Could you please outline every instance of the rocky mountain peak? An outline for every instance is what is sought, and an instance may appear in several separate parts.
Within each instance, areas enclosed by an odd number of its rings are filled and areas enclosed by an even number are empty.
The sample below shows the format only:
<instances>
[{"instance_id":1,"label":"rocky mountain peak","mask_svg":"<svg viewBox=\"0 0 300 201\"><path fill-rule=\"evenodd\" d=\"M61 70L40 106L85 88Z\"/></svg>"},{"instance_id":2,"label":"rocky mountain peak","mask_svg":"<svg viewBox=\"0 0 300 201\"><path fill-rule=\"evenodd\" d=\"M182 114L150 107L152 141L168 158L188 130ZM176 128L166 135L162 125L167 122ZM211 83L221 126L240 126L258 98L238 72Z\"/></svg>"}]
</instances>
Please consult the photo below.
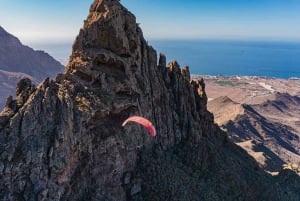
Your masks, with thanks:
<instances>
[{"instance_id":1,"label":"rocky mountain peak","mask_svg":"<svg viewBox=\"0 0 300 201\"><path fill-rule=\"evenodd\" d=\"M90 13L85 21L84 25L74 43L72 56L69 64L67 68L67 72L74 73L73 70L77 70L81 72L90 70L95 71L92 66L87 67L88 69L83 70L82 68L78 69L74 66L79 66L75 63L84 63L93 58L92 64L97 65L102 64L103 67L106 64L118 71L126 71L130 70L131 66L139 66L142 61L142 52L141 45L147 45L142 35L142 32L136 23L134 15L121 5L119 1L95 1L91 6ZM93 71L91 75L94 76Z\"/></svg>"},{"instance_id":2,"label":"rocky mountain peak","mask_svg":"<svg viewBox=\"0 0 300 201\"><path fill-rule=\"evenodd\" d=\"M266 175L248 155L235 145L229 142L225 134L214 125L212 114L206 108L207 100L204 81L190 81L188 68L181 68L177 62L172 62L166 67L166 58L162 53L157 63L157 52L144 41L142 33L135 20L134 16L117 1L111 0L95 0L90 9L90 13L73 45L73 51L65 73L57 76L55 80L48 79L35 88L30 87L30 83L25 80L25 87L20 94L24 94L22 105L0 126L0 142L4 142L0 147L0 200L28 200L150 200L254 200L263 199L273 195L271 190L273 179ZM156 126L157 137L150 136L146 129L135 124L121 126L123 121L131 115L139 115L148 119ZM284 196L293 197L294 190L287 187ZM283 195L279 187L278 196Z\"/></svg>"},{"instance_id":3,"label":"rocky mountain peak","mask_svg":"<svg viewBox=\"0 0 300 201\"><path fill-rule=\"evenodd\" d=\"M176 61L172 61L166 67L166 60L165 56L161 54L159 60L159 64L157 64L157 54L155 50L147 44L137 23L134 15L121 5L119 1L95 1L91 6L90 13L74 43L72 54L69 64L67 65L66 76L70 76L90 90L100 89L113 98L114 100L111 107L119 113L136 114L144 115L153 120L159 122L161 114L156 114L156 110L155 105L165 99L165 105L169 103L173 97L168 97L168 88L176 94L188 86L188 91L185 98L178 97L178 101L185 102L184 98L195 103L193 107L201 107L201 111L210 115L202 105L206 105L206 97L203 82L194 82L190 86L190 75L188 67L184 67L182 70ZM141 107L141 102L149 104ZM175 143L173 138L171 144ZM174 105L174 107L179 107L179 105Z\"/></svg>"}]
</instances>

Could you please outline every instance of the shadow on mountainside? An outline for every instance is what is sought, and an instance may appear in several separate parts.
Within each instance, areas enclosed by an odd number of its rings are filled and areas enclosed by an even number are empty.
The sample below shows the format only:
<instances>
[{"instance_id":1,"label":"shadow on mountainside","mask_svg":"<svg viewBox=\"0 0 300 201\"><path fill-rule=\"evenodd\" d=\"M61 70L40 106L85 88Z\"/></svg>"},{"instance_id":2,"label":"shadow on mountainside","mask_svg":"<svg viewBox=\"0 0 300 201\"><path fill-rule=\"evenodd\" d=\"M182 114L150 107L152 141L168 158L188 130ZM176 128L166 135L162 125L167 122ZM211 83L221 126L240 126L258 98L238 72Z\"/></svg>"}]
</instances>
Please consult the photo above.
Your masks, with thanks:
<instances>
[{"instance_id":1,"label":"shadow on mountainside","mask_svg":"<svg viewBox=\"0 0 300 201\"><path fill-rule=\"evenodd\" d=\"M235 121L229 121L226 127L230 137L233 141L237 143L252 140L255 142L255 146L253 146L253 151L258 152L263 152L265 157L265 169L269 171L278 171L282 169L282 165L287 162L284 156L287 151L293 155L300 155L299 150L295 149L295 148L292 142L299 140L299 137L294 133L292 128L286 125L275 122L266 118L255 110L252 106L246 105L242 105L245 109L245 113L237 117Z\"/></svg>"},{"instance_id":2,"label":"shadow on mountainside","mask_svg":"<svg viewBox=\"0 0 300 201\"><path fill-rule=\"evenodd\" d=\"M271 150L262 144L257 144L253 146L253 151L258 152L263 152L263 154L265 157L265 162L264 160L265 165L264 169L271 172L275 172L282 169L282 165L284 164L284 161L277 155Z\"/></svg>"}]
</instances>

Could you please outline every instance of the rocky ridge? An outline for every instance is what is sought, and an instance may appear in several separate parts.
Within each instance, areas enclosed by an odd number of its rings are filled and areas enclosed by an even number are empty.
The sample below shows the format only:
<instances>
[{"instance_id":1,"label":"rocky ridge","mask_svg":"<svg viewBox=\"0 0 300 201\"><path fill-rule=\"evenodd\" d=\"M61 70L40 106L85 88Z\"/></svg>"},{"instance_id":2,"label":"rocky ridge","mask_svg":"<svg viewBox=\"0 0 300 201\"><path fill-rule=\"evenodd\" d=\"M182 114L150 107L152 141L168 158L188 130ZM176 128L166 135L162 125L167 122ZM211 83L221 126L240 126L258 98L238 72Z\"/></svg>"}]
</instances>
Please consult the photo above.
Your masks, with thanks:
<instances>
[{"instance_id":1,"label":"rocky ridge","mask_svg":"<svg viewBox=\"0 0 300 201\"><path fill-rule=\"evenodd\" d=\"M15 95L16 87L17 83L22 79L24 78L28 78L32 80L32 82L36 84L37 82L34 78L29 75L23 73L19 73L11 72L0 70L0 109L2 110L5 105L6 99L6 97L10 96Z\"/></svg>"},{"instance_id":2,"label":"rocky ridge","mask_svg":"<svg viewBox=\"0 0 300 201\"><path fill-rule=\"evenodd\" d=\"M134 16L116 0L97 0L91 5L90 13L73 45L73 51L65 73L57 76L55 80L47 79L35 88L28 80L22 80L18 87L16 100L9 99L1 114L0 133L0 200L119 200L260 200L299 200L300 180L293 173L287 170L275 178L263 172L249 155L239 147L229 142L226 135L213 122L213 115L206 110L207 100L204 81L190 81L188 67L180 68L177 62L172 62L167 65L165 56L161 54L157 63L157 53L145 40ZM141 115L151 120L157 128L157 137L153 138L143 128L136 125L121 126L124 119L132 115ZM285 182L292 179L293 183Z\"/></svg>"}]
</instances>

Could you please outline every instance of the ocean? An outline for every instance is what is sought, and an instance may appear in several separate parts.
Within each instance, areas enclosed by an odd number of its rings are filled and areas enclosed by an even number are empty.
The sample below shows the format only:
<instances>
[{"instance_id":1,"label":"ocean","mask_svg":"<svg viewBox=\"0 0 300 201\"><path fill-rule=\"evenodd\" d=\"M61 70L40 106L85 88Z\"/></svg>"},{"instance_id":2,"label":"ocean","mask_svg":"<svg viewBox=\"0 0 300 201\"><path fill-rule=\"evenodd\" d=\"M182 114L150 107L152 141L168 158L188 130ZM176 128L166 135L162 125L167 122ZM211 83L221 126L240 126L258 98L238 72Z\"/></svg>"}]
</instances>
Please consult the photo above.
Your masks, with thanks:
<instances>
[{"instance_id":1,"label":"ocean","mask_svg":"<svg viewBox=\"0 0 300 201\"><path fill-rule=\"evenodd\" d=\"M182 66L189 65L191 74L210 75L222 75L226 76L237 75L241 76L245 75L273 77L280 78L300 77L300 42L286 42L264 41L249 41L227 40L149 40L147 43L157 50L157 53L164 53L166 56L168 61L176 60ZM58 44L33 44L34 49L39 49L44 50L62 63L66 64L71 53L72 43L60 43Z\"/></svg>"},{"instance_id":2,"label":"ocean","mask_svg":"<svg viewBox=\"0 0 300 201\"><path fill-rule=\"evenodd\" d=\"M281 42L259 41L215 40L191 40L173 41L153 41L149 42L158 52L162 52L167 56L167 60L176 60L181 66L188 65L192 74L219 75L229 76L232 75L245 75L262 76L282 78L300 77L300 42Z\"/></svg>"}]
</instances>

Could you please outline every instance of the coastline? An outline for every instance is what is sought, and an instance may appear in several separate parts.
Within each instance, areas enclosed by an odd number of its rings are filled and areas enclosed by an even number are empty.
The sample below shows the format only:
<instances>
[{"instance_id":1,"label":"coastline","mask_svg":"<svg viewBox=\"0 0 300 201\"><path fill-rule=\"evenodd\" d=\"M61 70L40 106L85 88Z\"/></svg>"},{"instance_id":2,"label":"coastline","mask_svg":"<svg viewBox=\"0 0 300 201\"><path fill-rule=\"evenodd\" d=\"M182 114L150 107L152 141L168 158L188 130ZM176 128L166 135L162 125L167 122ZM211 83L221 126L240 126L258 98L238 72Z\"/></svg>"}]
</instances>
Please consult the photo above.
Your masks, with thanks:
<instances>
[{"instance_id":1,"label":"coastline","mask_svg":"<svg viewBox=\"0 0 300 201\"><path fill-rule=\"evenodd\" d=\"M286 79L284 78L279 78L263 76L224 76L220 75L216 76L212 75L191 75L192 79L199 79L203 78L206 85L206 91L209 101L222 96L226 96L234 101L238 103L251 105L260 104L268 100L274 100L277 93L287 93L293 96L300 96L300 79L295 77Z\"/></svg>"}]
</instances>

